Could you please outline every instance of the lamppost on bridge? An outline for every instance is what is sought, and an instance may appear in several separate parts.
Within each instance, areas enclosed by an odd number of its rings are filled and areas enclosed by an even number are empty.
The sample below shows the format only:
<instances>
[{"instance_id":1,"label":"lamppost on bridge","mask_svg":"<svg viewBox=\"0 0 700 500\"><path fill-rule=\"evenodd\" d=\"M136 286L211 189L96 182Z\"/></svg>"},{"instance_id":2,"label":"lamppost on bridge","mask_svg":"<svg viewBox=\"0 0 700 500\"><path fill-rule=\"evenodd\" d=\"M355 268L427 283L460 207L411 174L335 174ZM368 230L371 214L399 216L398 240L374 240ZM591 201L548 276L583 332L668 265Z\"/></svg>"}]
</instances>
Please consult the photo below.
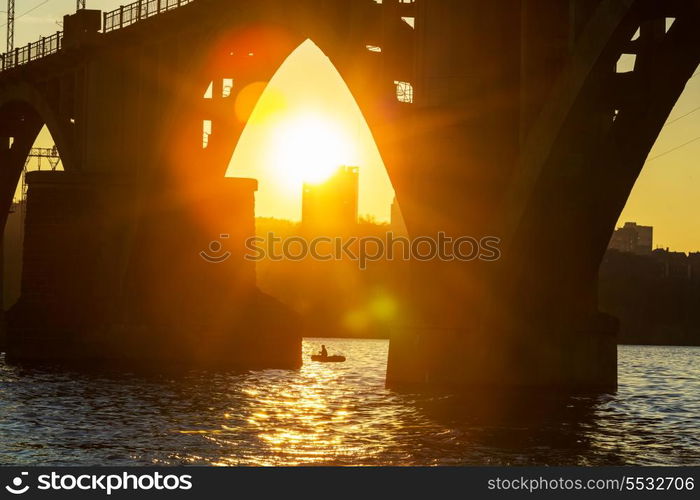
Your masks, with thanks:
<instances>
[{"instance_id":1,"label":"lamppost on bridge","mask_svg":"<svg viewBox=\"0 0 700 500\"><path fill-rule=\"evenodd\" d=\"M76 9L77 10L85 9L86 7L86 0L77 0Z\"/></svg>"}]
</instances>

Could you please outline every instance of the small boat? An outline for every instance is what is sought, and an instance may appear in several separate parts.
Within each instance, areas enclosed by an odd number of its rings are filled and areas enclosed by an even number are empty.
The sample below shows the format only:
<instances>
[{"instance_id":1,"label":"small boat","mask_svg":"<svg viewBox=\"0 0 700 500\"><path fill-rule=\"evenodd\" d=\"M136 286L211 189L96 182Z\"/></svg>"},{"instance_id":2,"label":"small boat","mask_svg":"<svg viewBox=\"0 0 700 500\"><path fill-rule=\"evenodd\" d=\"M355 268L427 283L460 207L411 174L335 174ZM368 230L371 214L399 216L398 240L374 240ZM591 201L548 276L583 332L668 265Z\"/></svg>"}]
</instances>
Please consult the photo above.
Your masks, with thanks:
<instances>
[{"instance_id":1,"label":"small boat","mask_svg":"<svg viewBox=\"0 0 700 500\"><path fill-rule=\"evenodd\" d=\"M330 362L332 363L345 362L347 357L339 355L328 356L316 355L312 355L310 360L317 362L325 362L327 363Z\"/></svg>"}]
</instances>

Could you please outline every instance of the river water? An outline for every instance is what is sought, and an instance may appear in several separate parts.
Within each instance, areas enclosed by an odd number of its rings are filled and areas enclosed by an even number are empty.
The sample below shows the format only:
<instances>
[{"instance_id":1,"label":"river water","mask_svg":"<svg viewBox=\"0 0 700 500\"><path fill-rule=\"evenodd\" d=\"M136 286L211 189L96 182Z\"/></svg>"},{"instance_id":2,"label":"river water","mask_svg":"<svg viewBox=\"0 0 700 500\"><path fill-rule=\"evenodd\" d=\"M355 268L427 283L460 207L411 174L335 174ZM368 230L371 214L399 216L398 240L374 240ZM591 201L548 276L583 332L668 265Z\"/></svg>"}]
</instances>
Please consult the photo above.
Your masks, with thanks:
<instances>
[{"instance_id":1,"label":"river water","mask_svg":"<svg viewBox=\"0 0 700 500\"><path fill-rule=\"evenodd\" d=\"M618 394L560 399L534 396L489 398L488 402L477 396L423 395L398 393L384 388L388 342L381 340L305 340L305 359L322 344L349 357L345 364L308 363L297 371L272 370L240 374L195 371L179 376L124 373L82 373L8 366L0 356L0 465L171 465L188 464L237 465L566 465L700 465L700 348L620 346L620 385Z\"/></svg>"}]
</instances>

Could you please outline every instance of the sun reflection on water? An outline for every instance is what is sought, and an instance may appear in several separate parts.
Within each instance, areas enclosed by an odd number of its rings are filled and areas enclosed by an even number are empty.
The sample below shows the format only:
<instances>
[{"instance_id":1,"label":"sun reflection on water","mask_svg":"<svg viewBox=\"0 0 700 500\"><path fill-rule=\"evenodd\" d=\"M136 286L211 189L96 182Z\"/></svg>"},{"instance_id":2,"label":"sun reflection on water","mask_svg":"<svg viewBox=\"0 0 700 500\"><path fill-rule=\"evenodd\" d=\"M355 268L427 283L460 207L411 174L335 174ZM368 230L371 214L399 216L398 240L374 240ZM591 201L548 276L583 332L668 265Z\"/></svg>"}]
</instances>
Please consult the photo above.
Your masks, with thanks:
<instances>
[{"instance_id":1,"label":"sun reflection on water","mask_svg":"<svg viewBox=\"0 0 700 500\"><path fill-rule=\"evenodd\" d=\"M89 465L261 465L533 465L700 464L700 437L697 433L697 416L700 411L700 349L621 347L620 390L617 395L557 399L509 396L505 398L398 393L384 388L388 342L382 341L317 340L304 341L304 367L297 371L270 370L250 373L194 372L178 377L128 374L94 375L45 370L25 370L0 363L0 436L0 464ZM343 353L349 358L345 364L309 363L310 352L318 350L322 342L334 353Z\"/></svg>"},{"instance_id":2,"label":"sun reflection on water","mask_svg":"<svg viewBox=\"0 0 700 500\"><path fill-rule=\"evenodd\" d=\"M650 431L640 427L633 439L621 440L614 429L634 426L619 415L621 402L614 395L549 402L554 406L535 409L529 397L522 401L491 401L491 406L474 407L474 398L463 404L462 414L454 413L459 404L452 396L427 397L393 393L384 387L384 372L387 350L384 341L361 341L318 340L304 342L304 367L292 378L288 372L274 370L249 374L231 386L233 406L222 412L220 428L179 431L209 440L222 454L214 458L176 454L173 458L179 461L217 465L272 465L415 464L428 465L470 463L499 464L539 463L551 464L568 463L577 464L620 463L620 457L637 455L649 463L655 463L654 457L669 451L668 443L658 443L659 434L654 432L654 425L665 420L663 414L639 415L640 420L650 425ZM330 344L331 350L347 349L353 352L346 364L313 363L308 361L311 353L317 351L321 343ZM641 397L633 391L658 375L659 370L622 379L621 392L631 391L630 398ZM597 422L597 418L613 421L614 428ZM628 428L629 435L634 435L634 429ZM553 443L561 449L552 450Z\"/></svg>"},{"instance_id":3,"label":"sun reflection on water","mask_svg":"<svg viewBox=\"0 0 700 500\"><path fill-rule=\"evenodd\" d=\"M306 361L295 384L288 384L287 374L280 373L280 379L271 378L271 382L262 386L254 374L238 391L250 398L245 410L237 409L242 419L256 430L253 440L267 451L260 454L269 458L257 461L257 465L298 464L328 463L335 459L351 461L358 452L367 453L366 446L348 444L347 436L362 434L362 425L358 422L351 422L350 397L347 393L347 379L361 379L362 383L374 385L377 393L384 393L383 379L371 369L362 374L361 363L337 364L315 363L308 361L312 351L317 349L314 343L306 343L304 357ZM237 444L228 433L242 429L223 424L224 435L209 433L209 438L224 449ZM372 346L377 350L372 357L385 358L386 350L381 342ZM235 463L238 459L230 458L222 462L228 464ZM275 371L265 372L268 377Z\"/></svg>"}]
</instances>

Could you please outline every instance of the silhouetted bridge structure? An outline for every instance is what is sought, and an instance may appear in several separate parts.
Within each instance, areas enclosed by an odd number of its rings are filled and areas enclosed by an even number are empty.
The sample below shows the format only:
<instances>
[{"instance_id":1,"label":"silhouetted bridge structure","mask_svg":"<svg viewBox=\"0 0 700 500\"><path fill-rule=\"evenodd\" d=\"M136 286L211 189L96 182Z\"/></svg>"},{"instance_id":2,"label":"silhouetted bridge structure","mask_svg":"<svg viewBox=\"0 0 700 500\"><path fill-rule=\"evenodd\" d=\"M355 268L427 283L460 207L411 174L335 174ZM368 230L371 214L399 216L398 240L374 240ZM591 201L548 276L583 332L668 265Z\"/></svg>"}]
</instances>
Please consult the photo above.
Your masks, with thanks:
<instances>
[{"instance_id":1,"label":"silhouetted bridge structure","mask_svg":"<svg viewBox=\"0 0 700 500\"><path fill-rule=\"evenodd\" d=\"M414 264L412 304L405 306L407 326L398 330L390 345L389 383L606 389L616 386L615 320L597 312L597 270L616 221L651 148L678 97L700 62L700 0L422 0L410 1L272 0L143 0L109 13L86 10L65 18L64 31L3 56L0 82L1 190L6 215L26 156L43 124L49 126L66 171L30 174L22 297L8 316L8 354L15 359L102 359L140 356L147 360L189 360L228 363L243 351L243 365L294 366L300 364L299 339L282 307L255 291L255 268L242 260L242 246L231 245L232 258L215 267L198 256L221 233L240 243L253 231L254 181L223 177L257 95L248 95L249 83L269 81L286 57L307 38L313 40L335 64L363 110L386 163L411 235L500 236L503 256L497 263L430 262ZM616 72L616 63L625 54L636 58L633 71ZM211 134L203 141L203 123L211 124Z\"/></svg>"}]
</instances>

